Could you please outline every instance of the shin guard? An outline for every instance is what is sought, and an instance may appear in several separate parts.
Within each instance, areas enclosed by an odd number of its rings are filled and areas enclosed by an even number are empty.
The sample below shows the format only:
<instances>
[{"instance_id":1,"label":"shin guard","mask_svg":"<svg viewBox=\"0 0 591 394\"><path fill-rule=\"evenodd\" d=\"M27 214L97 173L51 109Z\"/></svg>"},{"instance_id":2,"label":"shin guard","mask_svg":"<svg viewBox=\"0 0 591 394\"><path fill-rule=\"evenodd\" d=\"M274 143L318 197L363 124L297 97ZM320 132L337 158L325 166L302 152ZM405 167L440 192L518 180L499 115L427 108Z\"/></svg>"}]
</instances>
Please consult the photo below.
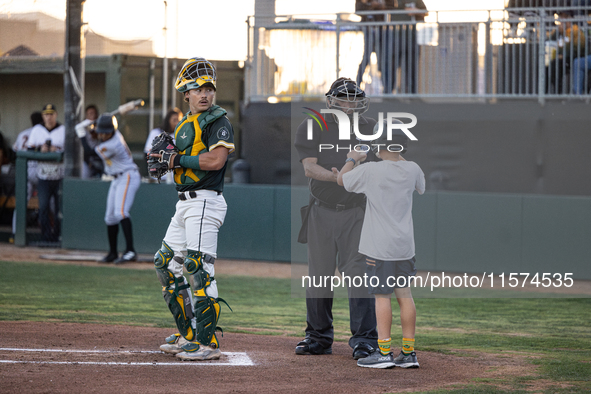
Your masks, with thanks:
<instances>
[{"instance_id":1,"label":"shin guard","mask_svg":"<svg viewBox=\"0 0 591 394\"><path fill-rule=\"evenodd\" d=\"M192 327L193 311L192 301L189 289L189 285L186 281L184 277L176 278L168 268L169 263L174 258L174 253L164 241L161 248L155 255L154 262L158 278L163 286L162 289L163 296L173 316L180 334L186 339L190 341L195 340L195 332Z\"/></svg>"},{"instance_id":2,"label":"shin guard","mask_svg":"<svg viewBox=\"0 0 591 394\"><path fill-rule=\"evenodd\" d=\"M222 298L214 298L207 295L206 291L214 279L203 267L203 263L213 264L215 260L212 256L206 255L198 251L189 250L185 259L185 268L187 269L193 290L194 300L194 315L196 319L196 340L201 344L217 348L219 345L214 332L222 330L217 328L220 312L220 308L219 301L226 303Z\"/></svg>"}]
</instances>

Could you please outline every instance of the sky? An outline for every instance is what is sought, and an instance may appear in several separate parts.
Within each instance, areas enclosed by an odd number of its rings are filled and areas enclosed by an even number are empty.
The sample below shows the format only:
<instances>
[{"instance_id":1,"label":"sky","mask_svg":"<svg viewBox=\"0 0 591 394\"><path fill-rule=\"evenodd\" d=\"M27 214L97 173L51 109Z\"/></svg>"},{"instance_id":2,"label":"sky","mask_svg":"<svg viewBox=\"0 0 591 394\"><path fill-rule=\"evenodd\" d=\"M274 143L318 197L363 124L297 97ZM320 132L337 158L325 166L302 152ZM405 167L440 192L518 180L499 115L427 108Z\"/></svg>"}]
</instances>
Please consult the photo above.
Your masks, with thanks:
<instances>
[{"instance_id":1,"label":"sky","mask_svg":"<svg viewBox=\"0 0 591 394\"><path fill-rule=\"evenodd\" d=\"M113 39L134 40L152 39L157 56L184 58L199 56L217 60L245 60L247 55L247 17L254 14L254 0L166 0L87 0L84 4L84 20L93 32ZM339 12L353 12L355 0L276 0L276 11L277 15L296 14L333 14ZM65 19L66 9L66 0L0 0L0 10L2 14L40 11L60 19ZM455 10L502 9L505 0L423 0L430 10ZM473 12L453 13L447 12L439 15L439 21L486 20L487 12ZM435 20L436 14L432 11L428 20Z\"/></svg>"}]
</instances>

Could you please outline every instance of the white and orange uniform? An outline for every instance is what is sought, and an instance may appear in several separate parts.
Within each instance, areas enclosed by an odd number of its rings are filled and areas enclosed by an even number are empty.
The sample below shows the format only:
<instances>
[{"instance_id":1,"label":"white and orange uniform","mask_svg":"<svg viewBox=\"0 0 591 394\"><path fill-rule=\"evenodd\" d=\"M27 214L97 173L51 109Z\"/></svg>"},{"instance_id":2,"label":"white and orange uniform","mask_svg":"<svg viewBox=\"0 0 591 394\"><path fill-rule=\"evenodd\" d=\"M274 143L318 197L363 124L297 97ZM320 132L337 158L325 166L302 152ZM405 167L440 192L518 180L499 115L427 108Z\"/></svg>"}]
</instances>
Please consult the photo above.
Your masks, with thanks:
<instances>
[{"instance_id":1,"label":"white and orange uniform","mask_svg":"<svg viewBox=\"0 0 591 394\"><path fill-rule=\"evenodd\" d=\"M116 131L112 138L97 145L94 149L102 160L104 164L104 172L114 178L111 183L108 194L105 216L105 222L108 226L117 224L125 218L129 217L131 208L137 191L141 182L141 178L137 166L134 162L130 151L123 137L119 131Z\"/></svg>"}]
</instances>

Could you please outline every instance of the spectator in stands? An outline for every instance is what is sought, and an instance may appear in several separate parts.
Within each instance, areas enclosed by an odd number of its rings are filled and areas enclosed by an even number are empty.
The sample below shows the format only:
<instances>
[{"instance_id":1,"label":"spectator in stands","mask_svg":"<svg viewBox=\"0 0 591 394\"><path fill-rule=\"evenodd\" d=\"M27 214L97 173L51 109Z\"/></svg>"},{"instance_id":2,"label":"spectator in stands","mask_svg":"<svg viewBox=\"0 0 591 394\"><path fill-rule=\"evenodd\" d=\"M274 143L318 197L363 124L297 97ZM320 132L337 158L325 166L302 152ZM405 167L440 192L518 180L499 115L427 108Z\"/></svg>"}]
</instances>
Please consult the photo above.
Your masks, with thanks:
<instances>
[{"instance_id":1,"label":"spectator in stands","mask_svg":"<svg viewBox=\"0 0 591 394\"><path fill-rule=\"evenodd\" d=\"M559 11L555 30L551 32L548 39L557 42L557 49L550 54L550 61L546 68L547 82L547 92L553 94L568 93L568 85L563 84L571 71L571 65L575 74L573 78L573 93L577 84L579 84L579 77L576 76L575 60L586 53L586 27L582 24L573 19L574 11ZM577 66L580 67L580 63L585 60L577 62ZM576 84L574 81L576 77Z\"/></svg>"},{"instance_id":2,"label":"spectator in stands","mask_svg":"<svg viewBox=\"0 0 591 394\"><path fill-rule=\"evenodd\" d=\"M93 128L87 135L87 141L91 149L88 153L85 149L83 157L84 161L82 171L82 179L101 177L103 172L103 162L93 149L99 142ZM85 119L96 121L98 118L99 112L97 106L93 104L86 106L85 113Z\"/></svg>"},{"instance_id":3,"label":"spectator in stands","mask_svg":"<svg viewBox=\"0 0 591 394\"><path fill-rule=\"evenodd\" d=\"M391 21L408 21L408 24L400 25L396 26L397 31L394 35L394 42L397 58L391 59L395 63L393 69L393 80L394 86L397 86L396 77L400 69L402 81L400 81L398 93L417 93L418 83L419 48L417 40L417 23L423 22L428 12L423 0L397 0L397 9L407 11L403 13L392 14Z\"/></svg>"},{"instance_id":4,"label":"spectator in stands","mask_svg":"<svg viewBox=\"0 0 591 394\"><path fill-rule=\"evenodd\" d=\"M591 68L591 54L588 56L575 58L573 62L572 72L573 74L573 85L572 90L573 94L587 94L591 85L590 78L586 75Z\"/></svg>"},{"instance_id":5,"label":"spectator in stands","mask_svg":"<svg viewBox=\"0 0 591 394\"><path fill-rule=\"evenodd\" d=\"M586 76L591 68L591 51L584 48L579 51L579 56L574 59L571 72L573 76L572 80L573 82L572 93L577 94L587 94L591 86L591 80ZM579 7L574 12L576 17L587 17L587 22L578 19L583 33L586 38L583 42L586 44L590 36L590 28L589 15L591 11L591 0L573 0L573 5Z\"/></svg>"},{"instance_id":6,"label":"spectator in stands","mask_svg":"<svg viewBox=\"0 0 591 394\"><path fill-rule=\"evenodd\" d=\"M397 93L416 93L417 89L419 49L417 41L417 29L416 22L423 22L427 12L419 12L428 10L422 0L356 0L356 11L379 11L392 10L405 12L392 13L386 20L383 13L372 15L361 15L362 22L375 22L376 26L364 26L364 55L358 71L357 84L361 83L365 70L370 61L372 52L376 52L378 69L381 74L381 81L384 88L383 92L387 94L392 92L394 88L398 87ZM409 23L386 26L379 23L389 19L391 21L403 21ZM398 85L396 79L399 71L401 71L402 80Z\"/></svg>"},{"instance_id":7,"label":"spectator in stands","mask_svg":"<svg viewBox=\"0 0 591 394\"><path fill-rule=\"evenodd\" d=\"M376 25L362 27L364 34L364 51L362 60L359 66L357 77L357 86L361 84L366 68L370 63L372 53L376 52L378 69L381 74L381 79L384 89L384 93L391 93L393 84L393 71L392 67L393 51L392 43L388 31L388 27L378 25L386 19L383 13L376 14L361 14L361 22L372 22ZM378 11L393 10L397 8L397 0L356 0L356 12L361 11Z\"/></svg>"}]
</instances>

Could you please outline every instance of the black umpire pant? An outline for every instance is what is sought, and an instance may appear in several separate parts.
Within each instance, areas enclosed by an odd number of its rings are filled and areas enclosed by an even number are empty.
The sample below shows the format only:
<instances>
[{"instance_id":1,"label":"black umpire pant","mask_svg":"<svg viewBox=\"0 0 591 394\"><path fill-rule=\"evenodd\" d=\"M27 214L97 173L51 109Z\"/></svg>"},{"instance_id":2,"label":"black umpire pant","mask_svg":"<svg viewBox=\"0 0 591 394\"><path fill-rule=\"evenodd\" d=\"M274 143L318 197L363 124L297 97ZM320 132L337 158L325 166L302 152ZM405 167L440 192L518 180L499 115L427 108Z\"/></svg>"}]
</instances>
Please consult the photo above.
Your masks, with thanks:
<instances>
[{"instance_id":1,"label":"black umpire pant","mask_svg":"<svg viewBox=\"0 0 591 394\"><path fill-rule=\"evenodd\" d=\"M358 252L360 237L364 214L364 210L359 207L341 211L326 208L315 205L311 206L308 221L308 273L311 278L317 277L333 276L337 267L341 273L352 278L356 276L364 277L365 272L365 257ZM332 345L334 336L332 308L334 292L330 290L330 281L327 287L307 287L306 292L307 320L306 337L313 339L326 348ZM377 337L374 298L368 295L367 288L351 286L348 290L351 337L348 344L353 348L360 342L366 342L377 348Z\"/></svg>"}]
</instances>

